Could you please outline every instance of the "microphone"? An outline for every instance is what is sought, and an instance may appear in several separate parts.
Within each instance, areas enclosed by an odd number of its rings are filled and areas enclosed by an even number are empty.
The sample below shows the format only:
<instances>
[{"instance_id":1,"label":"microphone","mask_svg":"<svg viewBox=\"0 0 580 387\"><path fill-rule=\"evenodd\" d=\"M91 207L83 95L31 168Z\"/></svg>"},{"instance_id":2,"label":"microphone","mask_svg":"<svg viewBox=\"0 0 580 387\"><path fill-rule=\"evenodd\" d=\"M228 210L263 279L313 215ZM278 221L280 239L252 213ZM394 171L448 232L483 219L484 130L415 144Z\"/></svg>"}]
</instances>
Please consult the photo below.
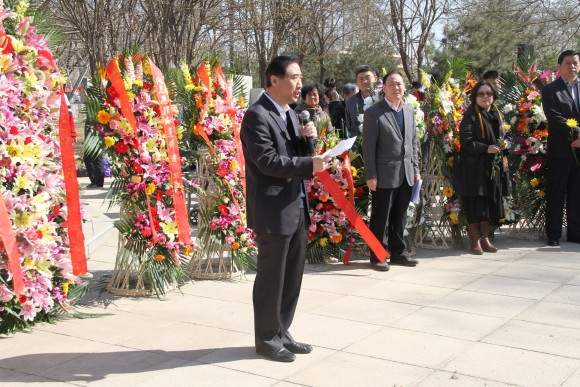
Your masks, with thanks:
<instances>
[{"instance_id":1,"label":"microphone","mask_svg":"<svg viewBox=\"0 0 580 387\"><path fill-rule=\"evenodd\" d=\"M307 124L311 121L310 118L310 112L307 110L303 110L300 114L300 119L302 123L302 125L306 125ZM310 154L314 154L315 150L314 142L313 138L309 137L306 137L308 148Z\"/></svg>"}]
</instances>

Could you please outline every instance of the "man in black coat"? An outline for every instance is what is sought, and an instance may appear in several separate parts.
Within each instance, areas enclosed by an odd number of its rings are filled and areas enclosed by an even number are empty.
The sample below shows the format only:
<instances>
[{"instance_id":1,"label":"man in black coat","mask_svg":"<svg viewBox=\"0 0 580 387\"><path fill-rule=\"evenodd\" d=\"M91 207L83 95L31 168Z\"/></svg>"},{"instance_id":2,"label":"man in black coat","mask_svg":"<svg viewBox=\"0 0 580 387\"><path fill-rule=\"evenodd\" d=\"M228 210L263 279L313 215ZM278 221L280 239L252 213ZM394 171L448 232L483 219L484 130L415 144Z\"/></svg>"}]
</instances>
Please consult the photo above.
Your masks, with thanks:
<instances>
[{"instance_id":1,"label":"man in black coat","mask_svg":"<svg viewBox=\"0 0 580 387\"><path fill-rule=\"evenodd\" d=\"M373 95L374 91L374 85L377 79L375 72L369 65L362 65L355 70L357 86L359 87L359 92L352 96L346 103L346 130L348 133L348 137L354 137L360 135L362 132L362 126L363 122L360 118L364 112L364 99Z\"/></svg>"},{"instance_id":2,"label":"man in black coat","mask_svg":"<svg viewBox=\"0 0 580 387\"><path fill-rule=\"evenodd\" d=\"M546 232L549 246L558 246L562 233L562 223L564 202L566 202L567 228L567 240L571 242L580 243L580 168L578 164L580 160L580 141L579 137L580 128L571 129L567 124L568 120L573 119L580 123L580 83L578 77L580 69L580 52L572 50L567 50L562 52L558 58L558 69L561 77L545 86L542 92L542 105L548 121L548 141L547 145L548 165L546 200Z\"/></svg>"},{"instance_id":3,"label":"man in black coat","mask_svg":"<svg viewBox=\"0 0 580 387\"><path fill-rule=\"evenodd\" d=\"M296 57L279 56L273 59L266 69L267 88L265 92L256 103L249 108L242 121L241 136L246 169L247 213L248 226L254 230L258 249L257 268L253 294L256 352L275 361L290 362L295 360L295 353L310 353L312 345L296 342L288 331L293 319L299 295L304 268L307 244L307 230L310 224L306 191L304 180L312 177L313 173L325 170L328 166L328 161L320 156L313 156L313 141L316 136L316 127L311 123L301 127L296 114L288 105L297 101L301 96L302 76Z\"/></svg>"}]
</instances>

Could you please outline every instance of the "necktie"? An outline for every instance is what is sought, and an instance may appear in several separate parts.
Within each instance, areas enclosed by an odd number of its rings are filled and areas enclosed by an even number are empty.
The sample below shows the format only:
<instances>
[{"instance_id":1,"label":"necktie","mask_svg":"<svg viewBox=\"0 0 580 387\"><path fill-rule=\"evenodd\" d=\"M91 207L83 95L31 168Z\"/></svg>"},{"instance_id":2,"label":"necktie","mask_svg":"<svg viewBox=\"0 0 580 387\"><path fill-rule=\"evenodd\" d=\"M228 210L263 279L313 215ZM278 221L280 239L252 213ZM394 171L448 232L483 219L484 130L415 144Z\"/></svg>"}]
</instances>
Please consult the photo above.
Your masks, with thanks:
<instances>
[{"instance_id":1,"label":"necktie","mask_svg":"<svg viewBox=\"0 0 580 387\"><path fill-rule=\"evenodd\" d=\"M292 123L291 115L289 109L286 113L286 122L287 130L289 133L291 139L295 147L298 148L298 139L297 139L294 127Z\"/></svg>"}]
</instances>

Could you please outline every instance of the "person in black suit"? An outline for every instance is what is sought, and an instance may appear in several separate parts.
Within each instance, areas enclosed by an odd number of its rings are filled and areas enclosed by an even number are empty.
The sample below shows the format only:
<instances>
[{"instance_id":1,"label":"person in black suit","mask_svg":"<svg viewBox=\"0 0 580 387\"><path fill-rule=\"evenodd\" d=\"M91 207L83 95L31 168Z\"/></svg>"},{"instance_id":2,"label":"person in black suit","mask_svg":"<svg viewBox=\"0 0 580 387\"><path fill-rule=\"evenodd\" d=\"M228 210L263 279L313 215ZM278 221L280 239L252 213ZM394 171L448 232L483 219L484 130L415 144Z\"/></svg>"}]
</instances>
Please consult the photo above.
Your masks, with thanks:
<instances>
[{"instance_id":1,"label":"person in black suit","mask_svg":"<svg viewBox=\"0 0 580 387\"><path fill-rule=\"evenodd\" d=\"M300 291L307 246L307 232L310 222L304 179L310 179L314 173L328 169L328 160L320 156L312 156L316 129L311 122L301 128L296 113L288 107L301 97L302 75L296 57L280 56L273 59L266 69L267 84L265 93L246 112L241 125L241 137L246 169L246 202L248 227L254 230L258 249L257 270L253 292L256 353L275 361L290 362L295 359L295 353L310 353L312 345L296 342L288 331L293 319Z\"/></svg>"},{"instance_id":2,"label":"person in black suit","mask_svg":"<svg viewBox=\"0 0 580 387\"><path fill-rule=\"evenodd\" d=\"M542 91L542 104L548 123L547 162L546 221L547 246L558 246L562 233L562 223L564 203L566 201L567 229L567 240L571 242L580 243L580 168L578 164L580 160L580 136L580 128L571 129L567 124L567 120L574 119L580 123L580 88L578 76L580 69L580 52L572 50L565 50L558 56L558 68L560 75L558 79L544 87Z\"/></svg>"}]
</instances>

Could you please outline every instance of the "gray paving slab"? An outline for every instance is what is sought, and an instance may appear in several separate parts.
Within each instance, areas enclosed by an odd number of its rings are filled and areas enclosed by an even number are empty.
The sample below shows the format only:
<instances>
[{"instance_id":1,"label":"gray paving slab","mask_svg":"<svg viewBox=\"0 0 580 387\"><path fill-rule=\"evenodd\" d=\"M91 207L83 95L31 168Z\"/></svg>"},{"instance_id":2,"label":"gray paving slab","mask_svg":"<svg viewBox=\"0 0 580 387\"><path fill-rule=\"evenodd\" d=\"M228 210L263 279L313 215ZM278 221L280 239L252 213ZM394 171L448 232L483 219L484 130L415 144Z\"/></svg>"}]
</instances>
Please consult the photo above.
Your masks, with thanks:
<instances>
[{"instance_id":1,"label":"gray paving slab","mask_svg":"<svg viewBox=\"0 0 580 387\"><path fill-rule=\"evenodd\" d=\"M451 361L444 367L444 371L455 372L471 376L524 386L558 386L567 379L580 365L580 360L519 349L482 343L476 343L475 345Z\"/></svg>"},{"instance_id":2,"label":"gray paving slab","mask_svg":"<svg viewBox=\"0 0 580 387\"><path fill-rule=\"evenodd\" d=\"M254 273L228 281L195 280L160 300L155 297L135 298L117 297L103 290L114 266L118 235L112 227L89 245L89 269L96 276L91 282L91 292L78 309L86 313L102 314L97 318L60 320L53 324L39 324L32 332L0 337L0 384L5 385L29 385L184 386L378 386L525 386L580 386L580 245L563 242L559 248L545 248L542 241L524 241L507 237L505 232L495 235L499 253L474 256L465 251L417 249L418 266L414 268L393 266L389 272L371 271L367 256L353 256L350 266L337 263L306 265L302 291L292 330L294 338L315 345L310 355L299 355L293 364L268 362L254 351L252 297ZM116 215L101 208L103 192L87 190L82 193L88 204L92 234L111 225Z\"/></svg>"}]
</instances>

